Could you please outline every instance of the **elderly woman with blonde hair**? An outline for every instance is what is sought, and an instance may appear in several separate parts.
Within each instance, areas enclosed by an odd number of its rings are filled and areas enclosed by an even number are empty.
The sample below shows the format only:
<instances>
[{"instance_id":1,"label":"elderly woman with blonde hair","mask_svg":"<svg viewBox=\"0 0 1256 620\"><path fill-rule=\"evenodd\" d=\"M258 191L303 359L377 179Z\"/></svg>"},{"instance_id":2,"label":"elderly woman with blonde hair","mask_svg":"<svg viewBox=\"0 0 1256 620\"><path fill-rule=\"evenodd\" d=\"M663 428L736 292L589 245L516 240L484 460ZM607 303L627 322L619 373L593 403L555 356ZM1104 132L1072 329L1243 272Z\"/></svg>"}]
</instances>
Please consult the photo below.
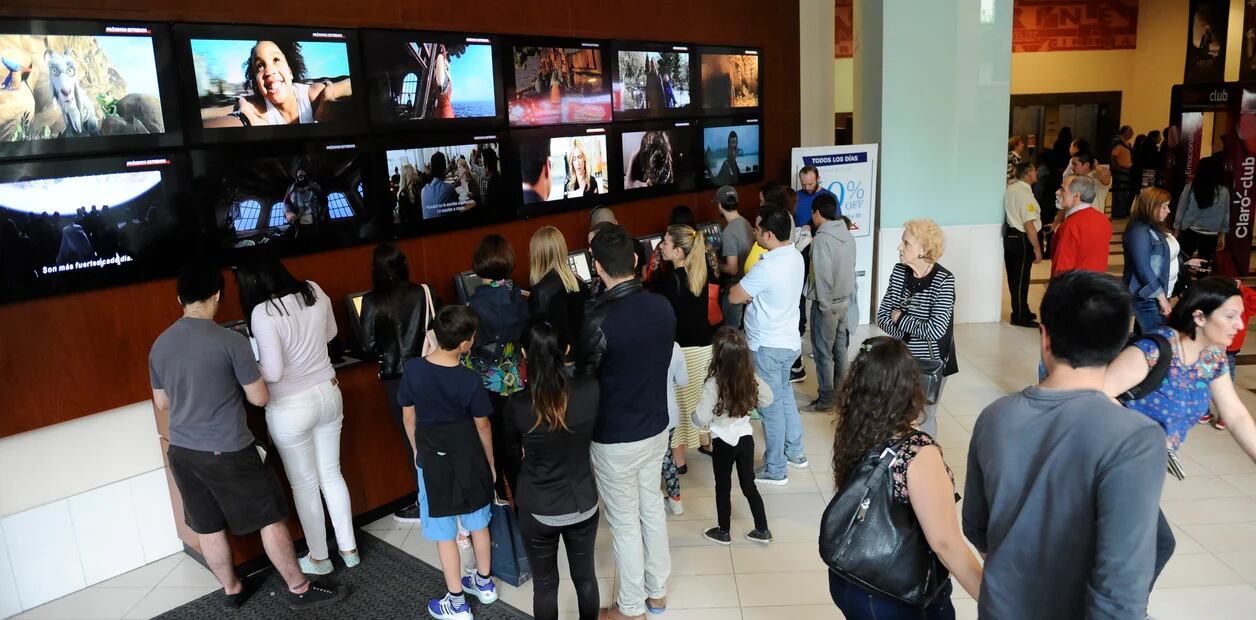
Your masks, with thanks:
<instances>
[{"instance_id":1,"label":"elderly woman with blonde hair","mask_svg":"<svg viewBox=\"0 0 1256 620\"><path fill-rule=\"evenodd\" d=\"M888 335L903 341L917 360L941 362L939 386L935 396L939 398L946 378L958 372L954 339L954 323L955 287L953 274L937 262L944 250L944 238L941 228L929 218L905 221L901 242L898 246L899 262L892 271L889 286L878 306L877 326ZM937 398L927 403L919 428L931 436L937 435Z\"/></svg>"}]
</instances>

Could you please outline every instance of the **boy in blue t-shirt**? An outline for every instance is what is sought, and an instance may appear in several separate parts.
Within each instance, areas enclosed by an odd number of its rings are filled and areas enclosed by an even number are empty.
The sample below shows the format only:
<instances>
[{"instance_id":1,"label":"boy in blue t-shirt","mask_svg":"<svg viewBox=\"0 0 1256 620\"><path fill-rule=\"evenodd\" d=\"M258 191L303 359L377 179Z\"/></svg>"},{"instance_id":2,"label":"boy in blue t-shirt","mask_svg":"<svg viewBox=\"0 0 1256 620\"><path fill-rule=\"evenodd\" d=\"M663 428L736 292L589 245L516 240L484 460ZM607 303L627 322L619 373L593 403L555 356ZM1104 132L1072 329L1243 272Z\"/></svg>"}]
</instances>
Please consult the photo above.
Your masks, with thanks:
<instances>
[{"instance_id":1,"label":"boy in blue t-shirt","mask_svg":"<svg viewBox=\"0 0 1256 620\"><path fill-rule=\"evenodd\" d=\"M436 541L448 592L428 603L429 615L440 620L472 620L472 614L463 592L473 595L483 604L493 603L498 597L490 573L490 538L488 530L495 475L489 415L493 412L489 395L477 373L460 365L459 357L470 350L479 321L475 311L465 306L447 306L437 313L432 325L440 348L425 357L406 361L398 394L405 426L415 452L423 533L427 539ZM456 540L459 521L471 535L477 574L462 578L460 558Z\"/></svg>"}]
</instances>

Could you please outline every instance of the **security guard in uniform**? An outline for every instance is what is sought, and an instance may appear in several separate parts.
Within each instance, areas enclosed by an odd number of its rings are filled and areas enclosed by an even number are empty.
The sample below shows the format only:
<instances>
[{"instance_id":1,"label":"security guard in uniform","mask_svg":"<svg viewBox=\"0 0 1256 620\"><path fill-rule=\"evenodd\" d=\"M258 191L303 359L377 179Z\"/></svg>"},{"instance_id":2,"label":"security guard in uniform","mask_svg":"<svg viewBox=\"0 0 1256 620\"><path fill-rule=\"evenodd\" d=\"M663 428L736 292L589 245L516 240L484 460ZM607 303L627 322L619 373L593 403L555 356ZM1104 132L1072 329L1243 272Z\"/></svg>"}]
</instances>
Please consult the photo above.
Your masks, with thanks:
<instances>
[{"instance_id":1,"label":"security guard in uniform","mask_svg":"<svg viewBox=\"0 0 1256 620\"><path fill-rule=\"evenodd\" d=\"M1036 315L1030 310L1027 299L1031 268L1043 260L1039 237L1041 226L1041 211L1030 186L1037 181L1037 171L1032 163L1025 161L1013 166L1014 180L1008 183L1005 193L1004 258L1012 305L1011 324L1017 326L1037 328Z\"/></svg>"}]
</instances>

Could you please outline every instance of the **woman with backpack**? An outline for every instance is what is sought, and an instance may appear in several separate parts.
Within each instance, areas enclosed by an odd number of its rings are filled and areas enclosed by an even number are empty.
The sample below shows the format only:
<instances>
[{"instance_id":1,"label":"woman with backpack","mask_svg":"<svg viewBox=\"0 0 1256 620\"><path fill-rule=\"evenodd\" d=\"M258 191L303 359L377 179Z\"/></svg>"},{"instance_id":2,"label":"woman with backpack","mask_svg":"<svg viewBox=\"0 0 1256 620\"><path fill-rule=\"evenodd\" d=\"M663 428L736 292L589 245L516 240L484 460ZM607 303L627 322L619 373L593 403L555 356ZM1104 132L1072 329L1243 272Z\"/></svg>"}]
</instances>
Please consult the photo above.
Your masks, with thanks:
<instances>
[{"instance_id":1,"label":"woman with backpack","mask_svg":"<svg viewBox=\"0 0 1256 620\"><path fill-rule=\"evenodd\" d=\"M838 394L836 431L833 442L832 476L838 492L824 514L820 536L821 555L829 566L830 596L848 620L860 620L891 617L934 619L955 618L948 570L974 599L979 598L983 570L962 534L955 508L957 497L953 477L934 438L913 427L925 407L919 366L905 343L892 337L880 336L864 341ZM850 524L863 523L856 532Z\"/></svg>"},{"instance_id":2,"label":"woman with backpack","mask_svg":"<svg viewBox=\"0 0 1256 620\"><path fill-rule=\"evenodd\" d=\"M1202 279L1191 286L1169 315L1167 325L1155 329L1137 340L1109 365L1105 381L1105 394L1125 401L1125 406L1146 415L1164 428L1170 453L1176 452L1212 402L1235 440L1249 457L1256 462L1256 424L1238 396L1229 373L1225 350L1243 325L1244 301L1234 280L1214 276ZM1156 577L1172 555L1175 540L1162 512L1157 533ZM1168 364L1160 360L1162 350L1172 354ZM1157 385L1147 385L1149 378L1162 377Z\"/></svg>"}]
</instances>

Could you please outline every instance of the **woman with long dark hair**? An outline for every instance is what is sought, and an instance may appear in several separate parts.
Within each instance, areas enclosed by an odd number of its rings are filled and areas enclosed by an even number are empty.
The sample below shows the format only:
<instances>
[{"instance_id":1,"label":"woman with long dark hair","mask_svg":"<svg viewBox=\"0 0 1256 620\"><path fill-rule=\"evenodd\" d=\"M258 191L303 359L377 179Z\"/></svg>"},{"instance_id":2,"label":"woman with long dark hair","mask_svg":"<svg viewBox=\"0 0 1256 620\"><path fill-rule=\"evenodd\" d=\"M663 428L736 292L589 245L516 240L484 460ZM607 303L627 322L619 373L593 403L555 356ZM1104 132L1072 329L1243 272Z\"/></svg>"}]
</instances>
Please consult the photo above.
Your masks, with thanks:
<instances>
[{"instance_id":1,"label":"woman with long dark hair","mask_svg":"<svg viewBox=\"0 0 1256 620\"><path fill-rule=\"evenodd\" d=\"M538 620L558 619L557 597L559 581L557 554L560 537L566 549L572 582L576 590L580 620L592 620L598 616L599 596L594 564L594 550L598 521L598 495L591 468L589 453L598 406L598 381L592 376L569 377L564 362L565 349L555 325L539 320L526 333L524 354L529 368L528 388L507 398L503 409L504 439L515 447L508 452L522 455L514 497L524 543L533 573L533 613Z\"/></svg>"},{"instance_id":2,"label":"woman with long dark hair","mask_svg":"<svg viewBox=\"0 0 1256 620\"><path fill-rule=\"evenodd\" d=\"M963 537L955 508L956 496L953 477L943 458L941 448L932 437L913 428L924 407L919 367L905 343L883 335L864 341L839 392L832 464L834 484L839 493L863 459L890 451L897 454L891 467L893 500L910 506L926 541L945 567L974 599L979 598L982 568ZM829 571L831 597L848 620L900 617L934 619L955 618L949 581L923 611L881 594L865 589Z\"/></svg>"},{"instance_id":3,"label":"woman with long dark hair","mask_svg":"<svg viewBox=\"0 0 1256 620\"><path fill-rule=\"evenodd\" d=\"M1188 258L1196 257L1210 261L1214 260L1217 251L1225 248L1225 236L1228 231L1230 207L1229 191L1223 182L1223 164L1217 157L1208 157L1200 160L1195 176L1185 187L1179 199L1173 226L1181 243L1182 255Z\"/></svg>"},{"instance_id":4,"label":"woman with long dark hair","mask_svg":"<svg viewBox=\"0 0 1256 620\"><path fill-rule=\"evenodd\" d=\"M262 375L271 396L266 408L268 432L277 449L292 487L295 506L310 552L299 560L303 573L323 575L334 570L328 552L323 501L325 496L340 553L347 567L356 566L360 561L356 545L349 492L340 468L340 439L343 422L343 402L326 344L338 333L329 298L315 282L296 280L276 258L239 266L235 272L242 308L256 342Z\"/></svg>"},{"instance_id":5,"label":"woman with long dark hair","mask_svg":"<svg viewBox=\"0 0 1256 620\"><path fill-rule=\"evenodd\" d=\"M372 257L372 290L363 297L361 310L362 334L361 348L366 354L375 356L379 364L379 377L384 386L390 411L396 427L406 446L406 454L415 454L404 426L401 407L397 401L404 361L421 355L423 343L431 318L427 308L439 309L442 305L429 288L411 282L407 257L394 243L384 242L375 247ZM418 523L421 519L417 501L394 512L393 518L399 522Z\"/></svg>"},{"instance_id":6,"label":"woman with long dark hair","mask_svg":"<svg viewBox=\"0 0 1256 620\"><path fill-rule=\"evenodd\" d=\"M1200 260L1181 261L1180 243L1168 228L1170 194L1164 189L1149 187L1143 189L1135 200L1129 224L1123 236L1124 261L1123 281L1133 296L1137 331L1144 333L1163 325L1171 309L1169 298L1173 296L1182 266L1187 263L1198 266Z\"/></svg>"}]
</instances>

